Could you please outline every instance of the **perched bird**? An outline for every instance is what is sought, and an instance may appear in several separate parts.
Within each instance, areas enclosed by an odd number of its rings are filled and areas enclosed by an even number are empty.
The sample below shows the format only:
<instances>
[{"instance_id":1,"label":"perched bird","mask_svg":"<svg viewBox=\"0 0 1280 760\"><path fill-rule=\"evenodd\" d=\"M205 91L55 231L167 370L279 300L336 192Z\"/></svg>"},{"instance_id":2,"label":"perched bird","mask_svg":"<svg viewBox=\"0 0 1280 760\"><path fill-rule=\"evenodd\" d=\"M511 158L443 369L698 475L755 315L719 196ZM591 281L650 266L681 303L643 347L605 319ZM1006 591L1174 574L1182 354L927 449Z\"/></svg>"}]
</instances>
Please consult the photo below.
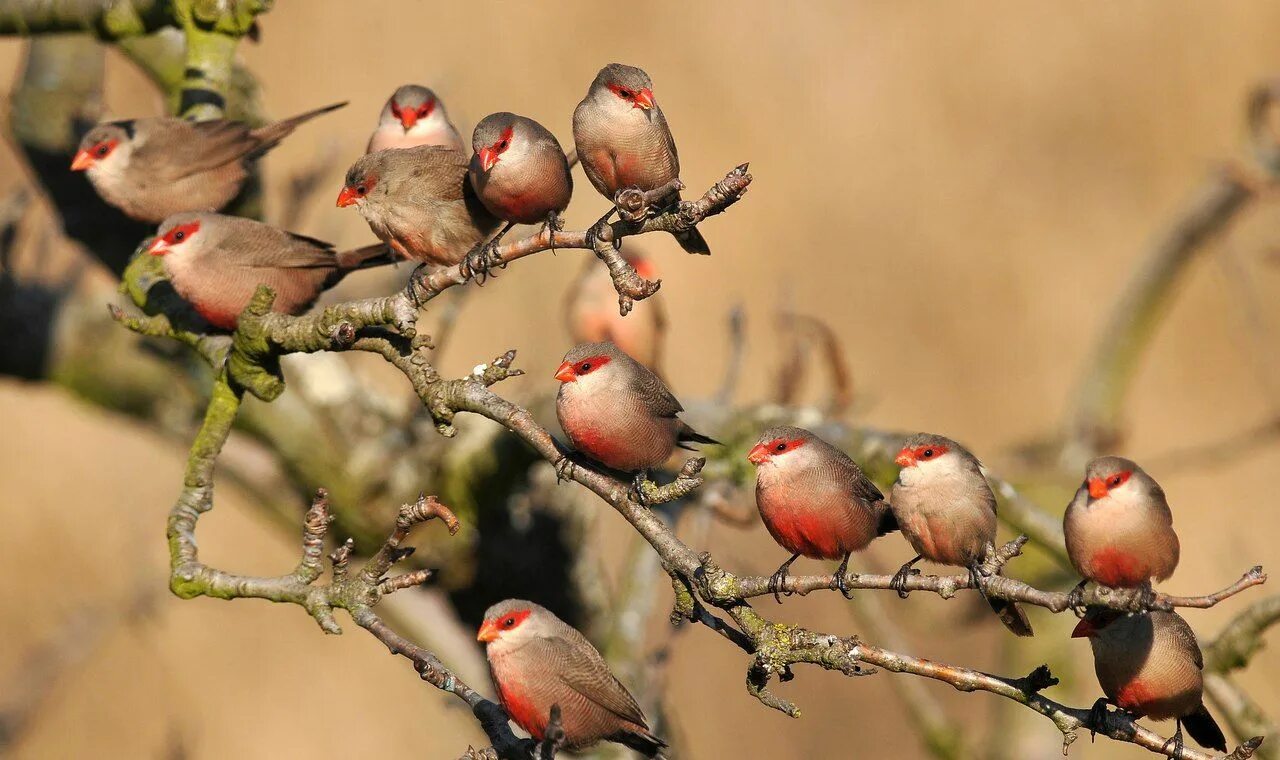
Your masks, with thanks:
<instances>
[{"instance_id":1,"label":"perched bird","mask_svg":"<svg viewBox=\"0 0 1280 760\"><path fill-rule=\"evenodd\" d=\"M348 170L344 186L336 200L339 207L355 205L376 236L406 258L437 265L457 265L496 229L498 222L484 207L475 194L467 177L468 160L460 151L445 147L426 145L418 147L374 152L361 157Z\"/></svg>"},{"instance_id":2,"label":"perched bird","mask_svg":"<svg viewBox=\"0 0 1280 760\"><path fill-rule=\"evenodd\" d=\"M844 452L803 428L776 425L764 431L748 455L748 461L757 466L756 501L762 520L775 541L792 554L770 579L770 588L779 602L779 591L791 564L801 555L814 559L842 560L835 574L835 583L845 597L849 597L845 576L851 554L864 548L875 538L897 529L892 510L877 487Z\"/></svg>"},{"instance_id":3,"label":"perched bird","mask_svg":"<svg viewBox=\"0 0 1280 760\"><path fill-rule=\"evenodd\" d=\"M464 144L458 131L449 119L443 104L431 89L417 84L407 84L398 88L388 100L381 111L378 124L371 136L367 148L368 153L388 149L416 147L422 145L440 145L460 151L464 149Z\"/></svg>"},{"instance_id":4,"label":"perched bird","mask_svg":"<svg viewBox=\"0 0 1280 760\"><path fill-rule=\"evenodd\" d=\"M1064 531L1069 559L1083 579L1074 593L1078 593L1089 580L1109 587L1134 588L1147 584L1153 579L1164 580L1174 572L1179 560L1179 540L1172 526L1172 515L1163 491L1156 481L1131 460L1110 456L1095 458L1087 465L1085 480L1077 491L1064 516Z\"/></svg>"},{"instance_id":5,"label":"perched bird","mask_svg":"<svg viewBox=\"0 0 1280 760\"><path fill-rule=\"evenodd\" d=\"M636 473L635 484L639 495L648 471L666 461L677 446L688 448L687 443L720 443L696 432L676 415L684 409L658 376L610 342L578 344L568 351L555 376L561 383L557 396L557 415L562 428L576 450L613 469Z\"/></svg>"},{"instance_id":6,"label":"perched bird","mask_svg":"<svg viewBox=\"0 0 1280 760\"><path fill-rule=\"evenodd\" d=\"M609 272L595 258L590 258L566 295L565 314L568 332L575 343L611 341L620 349L661 376L661 358L666 329L666 320L659 294L636 303L631 313L625 317L619 314L618 295ZM629 243L624 243L621 253L643 279L653 280L658 277L653 263Z\"/></svg>"},{"instance_id":7,"label":"perched bird","mask_svg":"<svg viewBox=\"0 0 1280 760\"><path fill-rule=\"evenodd\" d=\"M1071 634L1073 638L1088 637L1093 653L1097 678L1106 698L1095 702L1090 721L1094 727L1099 726L1108 701L1134 716L1160 721L1175 718L1177 729L1172 741L1180 755L1183 725L1197 744L1226 753L1226 740L1221 730L1202 702L1202 678L1203 658L1194 633L1182 617L1173 612L1160 611L1138 614L1129 614L1102 607L1090 607Z\"/></svg>"},{"instance_id":8,"label":"perched bird","mask_svg":"<svg viewBox=\"0 0 1280 760\"><path fill-rule=\"evenodd\" d=\"M508 224L490 244L494 244L515 224L547 223L554 230L559 228L559 215L568 206L572 192L572 180L567 159L555 136L534 120L507 112L499 112L485 117L475 128L472 139L474 154L468 167L472 188L490 213Z\"/></svg>"},{"instance_id":9,"label":"perched bird","mask_svg":"<svg viewBox=\"0 0 1280 760\"><path fill-rule=\"evenodd\" d=\"M184 212L165 220L146 252L163 258L164 269L175 290L213 326L231 331L259 285L268 285L275 293L273 311L296 315L306 310L323 291L336 284L352 270L391 262L385 246L380 244L345 252L336 252L331 245L245 218L206 212Z\"/></svg>"},{"instance_id":10,"label":"perched bird","mask_svg":"<svg viewBox=\"0 0 1280 760\"><path fill-rule=\"evenodd\" d=\"M639 68L615 63L602 68L574 112L573 131L577 152L586 174L594 187L611 203L620 189L635 188L644 191L656 190L679 177L679 161L674 140L661 109L656 102L649 76ZM711 254L706 242L696 227L674 234L677 240L687 253ZM660 202L657 206L669 206L681 200L676 191Z\"/></svg>"},{"instance_id":11,"label":"perched bird","mask_svg":"<svg viewBox=\"0 0 1280 760\"><path fill-rule=\"evenodd\" d=\"M575 751L588 748L603 740L619 743L652 758L667 744L650 732L643 713L628 690L613 675L601 655L582 634L539 605L523 600L507 600L488 608L476 639L485 643L490 672L502 704L510 718L540 742L544 738L552 705L560 705L566 750Z\"/></svg>"},{"instance_id":12,"label":"perched bird","mask_svg":"<svg viewBox=\"0 0 1280 760\"><path fill-rule=\"evenodd\" d=\"M908 438L894 461L902 467L891 491L890 502L899 528L918 554L894 575L894 586L902 597L906 598L905 584L914 564L922 559L941 564L968 568L975 587L982 593L980 567L996 537L996 500L976 458L957 442L939 435L921 433ZM1024 612L1013 602L988 597L989 604L1009 630L1020 636L1032 636L1033 632Z\"/></svg>"},{"instance_id":13,"label":"perched bird","mask_svg":"<svg viewBox=\"0 0 1280 760\"><path fill-rule=\"evenodd\" d=\"M107 202L135 220L156 224L175 214L187 211L218 211L237 196L250 173L249 164L271 149L302 123L347 104L337 103L256 128L234 121L221 119L197 122L171 117L148 118L100 123L84 135L70 168L74 171L85 171L96 191Z\"/></svg>"}]
</instances>

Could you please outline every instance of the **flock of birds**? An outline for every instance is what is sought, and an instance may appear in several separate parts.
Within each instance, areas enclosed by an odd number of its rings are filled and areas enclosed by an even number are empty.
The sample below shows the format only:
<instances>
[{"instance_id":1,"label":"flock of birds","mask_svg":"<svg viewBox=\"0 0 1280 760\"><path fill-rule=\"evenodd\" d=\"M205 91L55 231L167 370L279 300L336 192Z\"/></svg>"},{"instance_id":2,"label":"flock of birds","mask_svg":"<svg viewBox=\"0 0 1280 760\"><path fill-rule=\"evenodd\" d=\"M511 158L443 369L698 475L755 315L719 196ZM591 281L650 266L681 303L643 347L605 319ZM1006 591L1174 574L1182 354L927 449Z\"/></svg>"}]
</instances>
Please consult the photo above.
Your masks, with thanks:
<instances>
[{"instance_id":1,"label":"flock of birds","mask_svg":"<svg viewBox=\"0 0 1280 760\"><path fill-rule=\"evenodd\" d=\"M347 251L249 219L217 213L238 195L255 161L301 124L342 105L332 105L257 128L227 120L192 122L172 117L106 122L87 132L73 161L105 201L134 219L160 225L145 253L162 257L173 287L213 328L231 330L260 283L276 291L275 310L296 315L350 271L403 258L439 267L458 264L493 246L515 224L545 224L555 230L572 194L571 163L552 133L532 119L501 111L484 118L474 129L470 157L437 96L424 86L405 85L388 99L365 153L348 171L336 205L357 207L382 243ZM888 500L847 454L806 429L783 426L765 430L747 456L757 468L756 497L759 513L772 538L791 555L769 580L778 602L791 564L800 557L841 561L833 583L845 596L848 558L888 532L901 532L917 555L895 574L893 586L903 598L919 560L968 569L976 588L996 537L996 500L976 458L959 443L939 435L919 434L907 440L895 460L901 468ZM552 706L559 705L566 749L582 749L608 739L655 757L666 744L651 732L636 701L586 638L546 609L530 601L508 600L489 608L479 631L502 704L513 721L538 740L545 738ZM654 370L653 341L633 336L596 316L590 298L582 310L602 340L582 341L568 352L558 370L557 417L579 464L633 474L638 499L651 471L664 465L680 446L719 443L693 430L678 416L683 407ZM1225 737L1202 704L1202 655L1190 626L1174 612L1127 613L1090 607L1071 635L1090 639L1105 709L1108 702L1134 716L1177 720L1179 745L1183 726L1199 744L1225 752ZM1164 492L1152 477L1131 460L1105 456L1092 461L1064 519L1067 553L1085 583L1150 590L1151 581L1168 578L1178 563L1179 545ZM572 117L575 147L589 181L609 202L624 188L652 191L669 186L680 174L675 143L645 71L612 63L598 73ZM1031 636L1031 625L1017 604L993 598L990 606L1013 634ZM710 253L702 234L692 228L676 238L689 253ZM680 200L677 192L653 204L657 212Z\"/></svg>"}]
</instances>

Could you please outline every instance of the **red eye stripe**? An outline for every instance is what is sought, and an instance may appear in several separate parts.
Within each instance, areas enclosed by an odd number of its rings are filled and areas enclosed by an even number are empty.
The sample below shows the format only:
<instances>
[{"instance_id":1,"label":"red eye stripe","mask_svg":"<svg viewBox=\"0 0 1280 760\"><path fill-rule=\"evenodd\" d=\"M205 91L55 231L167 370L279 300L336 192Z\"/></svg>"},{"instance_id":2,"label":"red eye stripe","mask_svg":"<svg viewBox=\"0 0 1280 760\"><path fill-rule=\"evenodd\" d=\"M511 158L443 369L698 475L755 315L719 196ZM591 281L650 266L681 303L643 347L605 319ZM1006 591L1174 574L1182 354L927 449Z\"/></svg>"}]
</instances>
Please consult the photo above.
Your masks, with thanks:
<instances>
[{"instance_id":1,"label":"red eye stripe","mask_svg":"<svg viewBox=\"0 0 1280 760\"><path fill-rule=\"evenodd\" d=\"M1130 471L1122 471L1109 476L1106 480L1107 489L1113 489L1122 485L1130 479L1132 472Z\"/></svg>"},{"instance_id":2,"label":"red eye stripe","mask_svg":"<svg viewBox=\"0 0 1280 760\"><path fill-rule=\"evenodd\" d=\"M190 239L200 229L200 222L191 222L191 223L180 225L170 230L164 237L165 243L169 245L178 245Z\"/></svg>"},{"instance_id":3,"label":"red eye stripe","mask_svg":"<svg viewBox=\"0 0 1280 760\"><path fill-rule=\"evenodd\" d=\"M435 100L429 100L416 109L417 116L420 118L426 118L432 113L435 107Z\"/></svg>"},{"instance_id":4,"label":"red eye stripe","mask_svg":"<svg viewBox=\"0 0 1280 760\"><path fill-rule=\"evenodd\" d=\"M586 375L594 371L607 364L611 361L611 357L604 355L597 355L578 361L573 364L573 370L575 375L580 376Z\"/></svg>"},{"instance_id":5,"label":"red eye stripe","mask_svg":"<svg viewBox=\"0 0 1280 760\"><path fill-rule=\"evenodd\" d=\"M913 451L914 458L918 461L930 461L939 457L951 450L949 446L941 444L917 446Z\"/></svg>"},{"instance_id":6,"label":"red eye stripe","mask_svg":"<svg viewBox=\"0 0 1280 760\"><path fill-rule=\"evenodd\" d=\"M118 144L118 140L107 140L97 143L91 150L91 155L96 159L102 159L109 155L115 148Z\"/></svg>"},{"instance_id":7,"label":"red eye stripe","mask_svg":"<svg viewBox=\"0 0 1280 760\"><path fill-rule=\"evenodd\" d=\"M501 630L512 630L522 624L531 614L531 610L526 609L513 612L499 619L498 626Z\"/></svg>"},{"instance_id":8,"label":"red eye stripe","mask_svg":"<svg viewBox=\"0 0 1280 760\"><path fill-rule=\"evenodd\" d=\"M613 92L620 97L627 100L634 100L636 92L633 90L617 84L608 84L607 87Z\"/></svg>"}]
</instances>

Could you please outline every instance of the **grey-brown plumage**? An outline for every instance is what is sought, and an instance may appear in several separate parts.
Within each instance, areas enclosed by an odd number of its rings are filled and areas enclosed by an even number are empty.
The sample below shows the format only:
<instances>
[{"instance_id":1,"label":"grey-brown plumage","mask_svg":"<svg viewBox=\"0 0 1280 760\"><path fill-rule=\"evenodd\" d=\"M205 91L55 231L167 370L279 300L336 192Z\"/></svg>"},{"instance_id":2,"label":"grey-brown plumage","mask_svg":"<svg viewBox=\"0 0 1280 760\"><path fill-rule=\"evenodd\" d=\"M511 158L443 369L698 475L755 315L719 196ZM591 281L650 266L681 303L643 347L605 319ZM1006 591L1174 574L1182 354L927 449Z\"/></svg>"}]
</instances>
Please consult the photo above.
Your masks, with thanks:
<instances>
[{"instance_id":1,"label":"grey-brown plumage","mask_svg":"<svg viewBox=\"0 0 1280 760\"><path fill-rule=\"evenodd\" d=\"M510 717L539 741L544 738L552 705L559 705L568 751L583 750L605 740L620 743L653 758L667 744L650 732L644 715L627 688L613 676L601 655L584 636L543 607L524 600L506 600L487 609L477 638L485 643L491 675L503 705Z\"/></svg>"},{"instance_id":2,"label":"grey-brown plumage","mask_svg":"<svg viewBox=\"0 0 1280 760\"><path fill-rule=\"evenodd\" d=\"M940 435L921 433L907 439L895 460L902 468L891 492L890 502L899 527L918 555L900 569L895 579L899 594L905 596L902 585L915 562L922 558L941 564L968 568L977 586L980 566L996 537L996 500L976 458L960 444ZM1019 636L1032 636L1032 630L1023 610L1014 603L997 599L987 600L1008 629Z\"/></svg>"},{"instance_id":3,"label":"grey-brown plumage","mask_svg":"<svg viewBox=\"0 0 1280 760\"><path fill-rule=\"evenodd\" d=\"M415 147L422 145L440 145L461 151L464 147L461 135L448 117L444 104L431 89L421 85L407 84L398 88L387 101L380 112L378 124L370 138L366 152Z\"/></svg>"},{"instance_id":4,"label":"grey-brown plumage","mask_svg":"<svg viewBox=\"0 0 1280 760\"><path fill-rule=\"evenodd\" d=\"M576 148L586 175L596 189L611 203L619 189L636 188L645 191L654 190L679 177L679 159L674 140L663 113L656 101L649 76L640 68L614 63L602 68L574 112L573 129ZM696 227L674 235L688 253L710 254L707 243ZM678 191L662 201L658 206L666 206L680 201Z\"/></svg>"},{"instance_id":5,"label":"grey-brown plumage","mask_svg":"<svg viewBox=\"0 0 1280 760\"><path fill-rule=\"evenodd\" d=\"M467 176L468 158L459 151L439 146L426 145L412 148L385 150L365 155L355 162L347 172L345 185L338 199L338 206L356 205L376 236L407 258L439 265L452 265L461 262L469 251L487 238L497 227L499 221L486 210L473 191Z\"/></svg>"},{"instance_id":6,"label":"grey-brown plumage","mask_svg":"<svg viewBox=\"0 0 1280 760\"><path fill-rule=\"evenodd\" d=\"M488 211L503 221L520 224L541 223L558 216L568 206L572 193L572 180L567 159L555 136L534 120L507 112L499 112L486 117L477 125L472 138L474 154L469 165L469 176L473 188Z\"/></svg>"},{"instance_id":7,"label":"grey-brown plumage","mask_svg":"<svg viewBox=\"0 0 1280 760\"><path fill-rule=\"evenodd\" d=\"M161 226L147 253L163 256L164 269L175 290L215 327L234 330L239 316L261 284L269 286L276 293L272 310L293 315L305 311L325 289L333 286L352 270L390 261L385 246L379 245L338 253L331 245L248 219L209 212L187 212L168 218Z\"/></svg>"},{"instance_id":8,"label":"grey-brown plumage","mask_svg":"<svg viewBox=\"0 0 1280 760\"><path fill-rule=\"evenodd\" d=\"M249 175L251 162L263 155L304 122L346 105L340 102L257 128L235 121L224 119L196 122L170 117L149 118L110 122L96 126L83 136L72 169L85 170L92 185L105 201L136 220L157 224L172 215L187 211L215 211L221 209L239 193Z\"/></svg>"},{"instance_id":9,"label":"grey-brown plumage","mask_svg":"<svg viewBox=\"0 0 1280 760\"><path fill-rule=\"evenodd\" d=\"M1133 588L1148 583L1152 578L1163 580L1172 575L1178 563L1180 550L1179 541L1172 525L1172 514L1165 495L1158 483L1132 460L1106 455L1095 459L1087 465L1085 479L1067 509L1064 518L1064 531L1068 555L1073 565L1084 579L1112 587Z\"/></svg>"},{"instance_id":10,"label":"grey-brown plumage","mask_svg":"<svg viewBox=\"0 0 1280 760\"><path fill-rule=\"evenodd\" d=\"M835 576L836 586L848 597L844 576L851 553L865 548L873 539L898 528L891 509L877 487L848 455L806 429L789 426L776 426L763 431L747 458L757 466L756 501L762 520L774 540L793 555L771 578L771 587L776 596L791 563L799 556L826 559L842 559Z\"/></svg>"},{"instance_id":11,"label":"grey-brown plumage","mask_svg":"<svg viewBox=\"0 0 1280 760\"><path fill-rule=\"evenodd\" d=\"M1126 614L1111 609L1091 607L1073 632L1072 637L1088 637L1093 651L1096 673L1100 686L1110 702L1132 714L1158 720L1177 719L1179 736L1184 724L1195 741L1205 747L1226 752L1225 737L1202 703L1203 677L1203 658L1193 631L1183 618L1173 612L1157 611L1141 614Z\"/></svg>"},{"instance_id":12,"label":"grey-brown plumage","mask_svg":"<svg viewBox=\"0 0 1280 760\"><path fill-rule=\"evenodd\" d=\"M684 408L658 376L609 342L578 344L567 352L556 376L562 382L557 395L557 414L562 428L576 450L611 468L627 472L643 472L662 464L670 457L677 445L684 447L689 443L719 443L696 432L677 416Z\"/></svg>"}]
</instances>

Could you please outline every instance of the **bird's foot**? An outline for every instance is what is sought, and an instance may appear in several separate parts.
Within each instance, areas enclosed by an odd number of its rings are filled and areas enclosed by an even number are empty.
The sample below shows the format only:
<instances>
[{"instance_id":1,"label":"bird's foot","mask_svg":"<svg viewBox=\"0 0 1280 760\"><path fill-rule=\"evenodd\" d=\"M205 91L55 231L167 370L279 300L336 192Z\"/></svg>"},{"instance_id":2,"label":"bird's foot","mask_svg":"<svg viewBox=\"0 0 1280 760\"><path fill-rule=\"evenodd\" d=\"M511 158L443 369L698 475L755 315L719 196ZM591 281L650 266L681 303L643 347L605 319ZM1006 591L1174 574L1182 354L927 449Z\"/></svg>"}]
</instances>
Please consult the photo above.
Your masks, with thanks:
<instances>
[{"instance_id":1,"label":"bird's foot","mask_svg":"<svg viewBox=\"0 0 1280 760\"><path fill-rule=\"evenodd\" d=\"M1158 595L1149 581L1138 593L1138 602L1144 610L1150 611L1159 608L1158 601Z\"/></svg>"},{"instance_id":2,"label":"bird's foot","mask_svg":"<svg viewBox=\"0 0 1280 760\"><path fill-rule=\"evenodd\" d=\"M568 455L563 455L553 463L556 474L556 480L557 484L563 481L570 481L574 479L576 472L577 465Z\"/></svg>"},{"instance_id":3,"label":"bird's foot","mask_svg":"<svg viewBox=\"0 0 1280 760\"><path fill-rule=\"evenodd\" d=\"M846 599L852 599L853 597L847 584L847 572L850 555L847 553L836 571L834 577L834 585Z\"/></svg>"},{"instance_id":4,"label":"bird's foot","mask_svg":"<svg viewBox=\"0 0 1280 760\"><path fill-rule=\"evenodd\" d=\"M789 559L780 566L770 578L767 587L768 592L773 594L776 602L781 604L781 596L790 596L795 592L783 590L790 566L801 555L797 554L793 554Z\"/></svg>"},{"instance_id":5,"label":"bird's foot","mask_svg":"<svg viewBox=\"0 0 1280 760\"><path fill-rule=\"evenodd\" d=\"M427 263L419 263L411 272L407 286L408 295L415 308L421 308L423 302L419 297L419 289L425 292L429 292L428 284L425 282L426 276L424 273L427 268Z\"/></svg>"},{"instance_id":6,"label":"bird's foot","mask_svg":"<svg viewBox=\"0 0 1280 760\"><path fill-rule=\"evenodd\" d=\"M1091 744L1095 739L1097 731L1102 728L1106 718L1107 713L1108 699L1104 697L1096 700L1089 712L1088 723L1090 732Z\"/></svg>"},{"instance_id":7,"label":"bird's foot","mask_svg":"<svg viewBox=\"0 0 1280 760\"><path fill-rule=\"evenodd\" d=\"M646 492L646 487L649 483L646 471L640 471L635 474L632 483L632 492L637 502L642 506L649 507L649 498Z\"/></svg>"},{"instance_id":8,"label":"bird's foot","mask_svg":"<svg viewBox=\"0 0 1280 760\"><path fill-rule=\"evenodd\" d=\"M585 235L588 246L594 251L598 242L604 238L605 232L609 227L609 221L613 214L617 211L617 207L611 209L586 231ZM621 247L621 240L613 240L612 245L615 250Z\"/></svg>"},{"instance_id":9,"label":"bird's foot","mask_svg":"<svg viewBox=\"0 0 1280 760\"><path fill-rule=\"evenodd\" d=\"M920 575L920 571L914 567L914 564L922 558L918 556L916 558L903 565L892 578L889 585L891 589L895 590L901 599L905 599L909 597L909 592L906 588L907 579L912 576Z\"/></svg>"},{"instance_id":10,"label":"bird's foot","mask_svg":"<svg viewBox=\"0 0 1280 760\"><path fill-rule=\"evenodd\" d=\"M972 585L985 600L988 599L985 589L985 577L979 564L975 563L968 567L969 578Z\"/></svg>"},{"instance_id":11,"label":"bird's foot","mask_svg":"<svg viewBox=\"0 0 1280 760\"><path fill-rule=\"evenodd\" d=\"M1084 590L1088 584L1088 580L1082 580L1067 594L1067 605L1078 617L1082 617L1087 609L1083 598Z\"/></svg>"},{"instance_id":12,"label":"bird's foot","mask_svg":"<svg viewBox=\"0 0 1280 760\"><path fill-rule=\"evenodd\" d=\"M467 279L475 279L477 285L482 287L488 279L495 276L492 271L493 267L505 268L505 264L498 253L498 241L496 239L478 245L465 255L461 268L463 277Z\"/></svg>"},{"instance_id":13,"label":"bird's foot","mask_svg":"<svg viewBox=\"0 0 1280 760\"><path fill-rule=\"evenodd\" d=\"M1181 724L1181 720L1176 720L1176 727L1175 734L1161 745L1160 751L1164 754L1174 758L1181 757L1185 746Z\"/></svg>"}]
</instances>

